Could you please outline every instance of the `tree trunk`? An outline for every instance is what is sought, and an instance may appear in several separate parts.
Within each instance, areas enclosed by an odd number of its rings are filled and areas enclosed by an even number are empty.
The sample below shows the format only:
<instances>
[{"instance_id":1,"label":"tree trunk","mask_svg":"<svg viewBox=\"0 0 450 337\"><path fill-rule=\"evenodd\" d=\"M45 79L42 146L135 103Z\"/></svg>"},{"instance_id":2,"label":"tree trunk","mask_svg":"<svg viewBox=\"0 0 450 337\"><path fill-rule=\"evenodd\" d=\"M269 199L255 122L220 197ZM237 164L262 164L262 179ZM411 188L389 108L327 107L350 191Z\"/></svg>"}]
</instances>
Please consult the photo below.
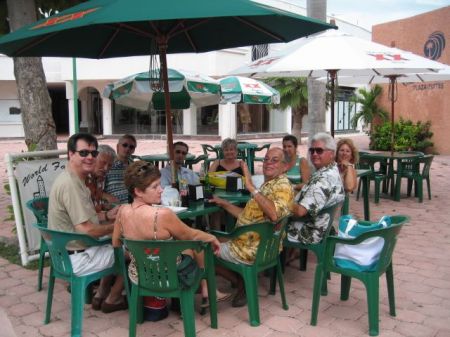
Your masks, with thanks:
<instances>
[{"instance_id":1,"label":"tree trunk","mask_svg":"<svg viewBox=\"0 0 450 337\"><path fill-rule=\"evenodd\" d=\"M303 115L301 110L299 109L293 109L292 107L293 124L292 127L292 134L297 138L298 142L298 144L301 144L301 137L302 123Z\"/></svg>"},{"instance_id":2,"label":"tree trunk","mask_svg":"<svg viewBox=\"0 0 450 337\"><path fill-rule=\"evenodd\" d=\"M29 150L48 150L57 148L56 137L56 127L52 116L51 101L47 86L41 58L35 57L14 57L14 72L16 80L23 124L25 136L25 142ZM7 0L8 15L10 20L11 31L15 30L25 25L36 21L36 13L34 0Z\"/></svg>"},{"instance_id":3,"label":"tree trunk","mask_svg":"<svg viewBox=\"0 0 450 337\"><path fill-rule=\"evenodd\" d=\"M322 132L326 130L326 84L315 80L309 77L307 81L308 89L308 122L309 120L308 136L309 140L318 132ZM325 21L326 21L326 10L327 0L307 0L307 16Z\"/></svg>"}]
</instances>

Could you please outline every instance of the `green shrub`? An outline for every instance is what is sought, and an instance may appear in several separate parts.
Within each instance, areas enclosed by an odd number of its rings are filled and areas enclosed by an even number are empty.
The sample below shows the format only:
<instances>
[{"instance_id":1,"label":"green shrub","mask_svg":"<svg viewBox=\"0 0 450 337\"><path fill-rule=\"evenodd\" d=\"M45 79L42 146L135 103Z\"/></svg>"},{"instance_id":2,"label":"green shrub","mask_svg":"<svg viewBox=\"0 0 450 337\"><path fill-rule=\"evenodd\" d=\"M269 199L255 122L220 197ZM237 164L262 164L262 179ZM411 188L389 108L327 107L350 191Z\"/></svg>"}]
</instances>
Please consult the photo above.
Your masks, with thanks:
<instances>
[{"instance_id":1,"label":"green shrub","mask_svg":"<svg viewBox=\"0 0 450 337\"><path fill-rule=\"evenodd\" d=\"M433 142L430 140L434 134L430 131L432 122L428 121L424 123L420 121L415 123L409 120L405 120L401 118L399 121L394 123L395 136L394 139L395 142L394 147L394 151L405 151L412 150L423 151L427 148L433 146ZM386 122L375 127L370 137L370 150L377 150L386 151L391 150L391 132L392 134L391 122Z\"/></svg>"}]
</instances>

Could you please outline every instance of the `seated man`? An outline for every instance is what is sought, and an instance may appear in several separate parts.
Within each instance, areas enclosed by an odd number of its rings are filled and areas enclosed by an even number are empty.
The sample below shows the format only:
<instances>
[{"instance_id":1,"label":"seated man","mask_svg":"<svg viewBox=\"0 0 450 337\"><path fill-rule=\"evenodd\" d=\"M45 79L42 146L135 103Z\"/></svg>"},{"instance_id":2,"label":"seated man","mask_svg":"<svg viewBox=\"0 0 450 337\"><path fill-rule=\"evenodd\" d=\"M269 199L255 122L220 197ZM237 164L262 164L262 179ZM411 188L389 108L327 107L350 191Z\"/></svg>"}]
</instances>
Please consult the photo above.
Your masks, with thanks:
<instances>
[{"instance_id":1,"label":"seated man","mask_svg":"<svg viewBox=\"0 0 450 337\"><path fill-rule=\"evenodd\" d=\"M178 183L182 182L186 185L192 185L199 184L199 177L191 170L183 166L185 162L186 156L189 150L188 144L180 141L175 143L174 144L174 164L176 175L177 181ZM171 186L172 184L171 173L172 167L170 164L160 170L161 176L161 185L163 188L167 186Z\"/></svg>"},{"instance_id":2,"label":"seated man","mask_svg":"<svg viewBox=\"0 0 450 337\"><path fill-rule=\"evenodd\" d=\"M91 198L90 190L86 187L85 182L88 175L93 172L98 153L97 149L98 145L97 140L94 136L84 133L79 133L71 136L67 142L68 154L68 161L65 171L58 176L53 185L49 196L48 225L50 229L68 232L78 232L87 234L96 238L112 234L114 225L110 220L116 216L119 207L97 213ZM72 263L73 271L76 275L85 275L112 267L114 263L114 253L113 248L110 244L102 246L86 247L82 242L71 242L67 245ZM99 288L92 302L93 310L102 310L104 313L127 309L127 302L121 295L123 288L123 277L118 275L110 291L111 277L106 277L101 280ZM105 223L99 224L100 220Z\"/></svg>"},{"instance_id":3,"label":"seated man","mask_svg":"<svg viewBox=\"0 0 450 337\"><path fill-rule=\"evenodd\" d=\"M124 173L126 169L131 161L131 156L135 151L137 142L135 136L128 134L126 134L119 138L117 146L117 160L115 160L111 168L107 174L105 180L105 184L104 191L118 198L121 203L129 203L129 194L124 184Z\"/></svg>"},{"instance_id":4,"label":"seated man","mask_svg":"<svg viewBox=\"0 0 450 337\"><path fill-rule=\"evenodd\" d=\"M273 147L269 149L263 161L263 168L264 182L260 189L256 189L252 182L251 175L248 168L244 163L242 164L245 180L246 189L251 193L252 197L247 203L244 209L234 205L225 200L215 197L211 200L237 218L236 226L243 226L258 222L269 221L275 222L281 218L290 214L294 197L292 185L284 174L286 171L286 162L282 148ZM220 258L236 263L241 263L250 264L254 261L259 242L259 236L253 232L249 232L231 241L221 243ZM234 297L232 305L236 307L245 305L246 301L244 289L242 280L234 273L228 270L217 268L218 273L238 285L238 290L236 296Z\"/></svg>"},{"instance_id":5,"label":"seated man","mask_svg":"<svg viewBox=\"0 0 450 337\"><path fill-rule=\"evenodd\" d=\"M106 175L111 168L113 163L116 158L116 154L114 150L108 145L98 145L98 155L96 159L94 170L91 174L89 174L86 180L86 186L90 189L91 193L91 198L93 202L97 212L106 211L113 208L110 204L119 203L119 199L116 197L104 192L104 183Z\"/></svg>"},{"instance_id":6,"label":"seated man","mask_svg":"<svg viewBox=\"0 0 450 337\"><path fill-rule=\"evenodd\" d=\"M335 158L336 144L334 140L329 134L323 133L319 133L313 136L309 150L310 159L316 170L312 175L306 185L304 185L295 199L296 203L292 209L293 215L299 217L305 217L305 221L291 222L288 227L288 239L291 241L298 241L307 244L320 242L327 229L329 217L327 213L322 216L317 215L323 209L331 206L344 200L345 194L337 165L334 159Z\"/></svg>"}]
</instances>

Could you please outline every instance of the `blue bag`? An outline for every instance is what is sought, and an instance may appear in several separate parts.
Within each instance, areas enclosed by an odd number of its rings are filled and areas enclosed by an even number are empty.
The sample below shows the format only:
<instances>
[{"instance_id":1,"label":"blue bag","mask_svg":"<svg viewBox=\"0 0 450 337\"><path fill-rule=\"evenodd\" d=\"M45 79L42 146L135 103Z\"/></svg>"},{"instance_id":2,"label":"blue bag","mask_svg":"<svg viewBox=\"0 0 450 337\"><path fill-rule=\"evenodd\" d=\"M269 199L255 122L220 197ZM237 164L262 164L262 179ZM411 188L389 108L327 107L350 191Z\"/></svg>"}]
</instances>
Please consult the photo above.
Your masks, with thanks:
<instances>
[{"instance_id":1,"label":"blue bag","mask_svg":"<svg viewBox=\"0 0 450 337\"><path fill-rule=\"evenodd\" d=\"M346 269L352 269L358 271L374 271L384 244L384 239L380 237L372 237L356 245L336 244L334 259L337 266ZM391 220L390 216L383 216L379 221L369 225L363 224L359 224L357 220L350 215L346 215L340 217L339 224L338 237L351 239L355 238L364 233L375 230L387 227L391 225Z\"/></svg>"}]
</instances>

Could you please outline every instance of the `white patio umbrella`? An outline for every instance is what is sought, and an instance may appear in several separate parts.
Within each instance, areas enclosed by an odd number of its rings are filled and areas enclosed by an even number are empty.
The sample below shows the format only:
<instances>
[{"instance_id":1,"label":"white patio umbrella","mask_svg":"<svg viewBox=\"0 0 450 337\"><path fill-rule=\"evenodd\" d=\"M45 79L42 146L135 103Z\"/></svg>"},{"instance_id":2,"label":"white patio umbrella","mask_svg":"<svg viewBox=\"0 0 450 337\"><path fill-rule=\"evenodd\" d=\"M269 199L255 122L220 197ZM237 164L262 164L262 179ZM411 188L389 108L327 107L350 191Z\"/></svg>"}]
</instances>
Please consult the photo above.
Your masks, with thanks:
<instances>
[{"instance_id":1,"label":"white patio umbrella","mask_svg":"<svg viewBox=\"0 0 450 337\"><path fill-rule=\"evenodd\" d=\"M338 31L328 31L316 34L289 43L287 47L271 55L257 60L247 65L234 70L229 74L256 77L309 77L318 78L326 76L330 78L331 94L331 133L334 137L334 90L337 75L342 76L377 76L386 77L393 86L399 77L409 74L435 72L446 67L445 65L397 48L392 48Z\"/></svg>"},{"instance_id":2,"label":"white patio umbrella","mask_svg":"<svg viewBox=\"0 0 450 337\"><path fill-rule=\"evenodd\" d=\"M221 104L232 103L261 104L279 104L280 100L280 95L278 91L263 82L248 77L234 76L229 76L219 80L221 88Z\"/></svg>"}]
</instances>

